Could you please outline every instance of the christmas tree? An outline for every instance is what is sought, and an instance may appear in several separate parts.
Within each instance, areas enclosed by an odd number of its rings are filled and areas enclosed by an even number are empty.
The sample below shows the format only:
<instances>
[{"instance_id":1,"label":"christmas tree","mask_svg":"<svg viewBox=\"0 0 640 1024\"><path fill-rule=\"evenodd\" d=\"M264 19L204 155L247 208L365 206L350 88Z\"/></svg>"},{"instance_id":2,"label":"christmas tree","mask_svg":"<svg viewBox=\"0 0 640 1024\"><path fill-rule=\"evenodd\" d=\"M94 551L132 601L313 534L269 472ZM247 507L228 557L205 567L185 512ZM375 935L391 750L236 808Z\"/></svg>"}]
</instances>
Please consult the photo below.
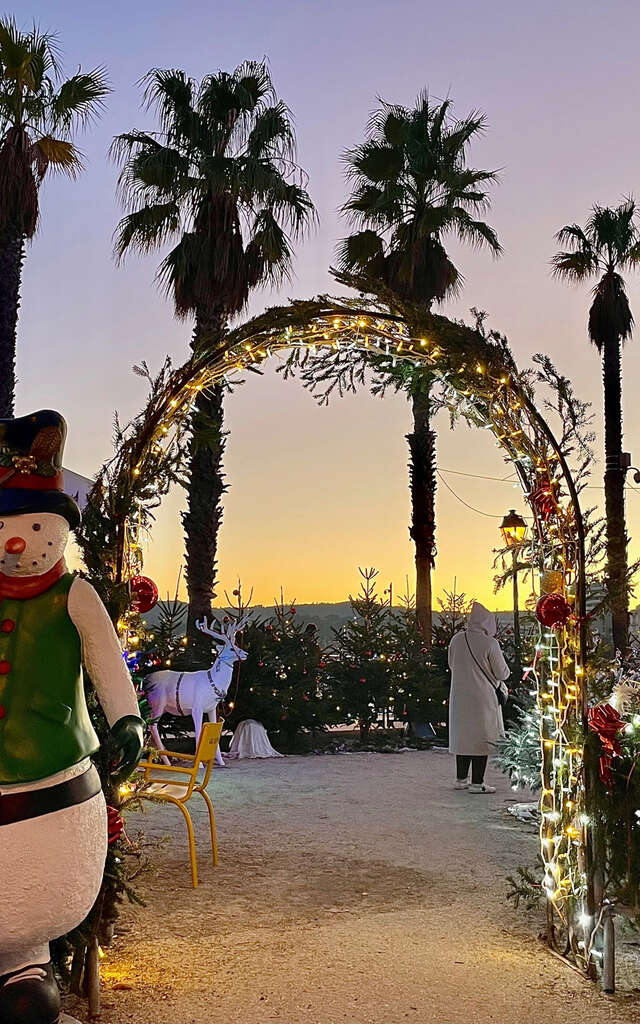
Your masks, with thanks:
<instances>
[{"instance_id":1,"label":"christmas tree","mask_svg":"<svg viewBox=\"0 0 640 1024\"><path fill-rule=\"evenodd\" d=\"M448 700L450 681L446 652L440 644L434 643L430 650L425 646L423 637L418 625L412 599L405 598L404 606L395 612L388 625L392 643L389 659L392 667L392 685L394 714L396 719L412 727L427 722L438 736L446 737Z\"/></svg>"},{"instance_id":2,"label":"christmas tree","mask_svg":"<svg viewBox=\"0 0 640 1024\"><path fill-rule=\"evenodd\" d=\"M255 719L263 724L275 742L286 751L292 751L300 741L300 733L314 733L325 729L328 723L336 720L335 702L327 688L324 676L326 661L318 640L315 626L298 622L295 604L287 603L282 593L275 605L273 614L265 618L253 618L243 632L243 646L248 655L240 670L235 705L228 723L233 728L243 719Z\"/></svg>"},{"instance_id":3,"label":"christmas tree","mask_svg":"<svg viewBox=\"0 0 640 1024\"><path fill-rule=\"evenodd\" d=\"M497 755L494 760L495 765L510 778L513 789L524 788L532 790L539 790L541 783L540 712L534 704L528 709L515 708L515 719L507 730L506 737L499 743Z\"/></svg>"},{"instance_id":4,"label":"christmas tree","mask_svg":"<svg viewBox=\"0 0 640 1024\"><path fill-rule=\"evenodd\" d=\"M334 630L335 639L332 647L329 675L332 687L337 697L336 709L342 721L358 721L361 739L366 740L371 728L381 716L386 717L393 702L393 674L390 656L393 643L388 605L379 600L376 590L377 570L372 569L358 569L362 578L360 593L357 597L349 597L354 617L338 630Z\"/></svg>"}]
</instances>

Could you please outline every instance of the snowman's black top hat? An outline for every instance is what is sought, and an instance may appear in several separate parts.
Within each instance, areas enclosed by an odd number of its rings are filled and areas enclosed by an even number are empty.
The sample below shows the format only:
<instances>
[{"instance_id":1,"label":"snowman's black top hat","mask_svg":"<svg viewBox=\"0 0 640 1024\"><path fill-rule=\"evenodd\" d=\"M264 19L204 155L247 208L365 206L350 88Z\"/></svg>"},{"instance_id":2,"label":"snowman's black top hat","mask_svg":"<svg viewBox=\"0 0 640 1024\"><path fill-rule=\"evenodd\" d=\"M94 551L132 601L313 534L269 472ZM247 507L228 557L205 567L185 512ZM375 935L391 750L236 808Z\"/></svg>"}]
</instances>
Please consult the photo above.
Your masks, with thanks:
<instances>
[{"instance_id":1,"label":"snowman's black top hat","mask_svg":"<svg viewBox=\"0 0 640 1024\"><path fill-rule=\"evenodd\" d=\"M66 436L66 422L60 414L51 410L42 410L30 415L14 419L0 419L0 516L45 512L58 514L66 519L73 530L80 524L80 512L74 500L63 491L62 458Z\"/></svg>"}]
</instances>

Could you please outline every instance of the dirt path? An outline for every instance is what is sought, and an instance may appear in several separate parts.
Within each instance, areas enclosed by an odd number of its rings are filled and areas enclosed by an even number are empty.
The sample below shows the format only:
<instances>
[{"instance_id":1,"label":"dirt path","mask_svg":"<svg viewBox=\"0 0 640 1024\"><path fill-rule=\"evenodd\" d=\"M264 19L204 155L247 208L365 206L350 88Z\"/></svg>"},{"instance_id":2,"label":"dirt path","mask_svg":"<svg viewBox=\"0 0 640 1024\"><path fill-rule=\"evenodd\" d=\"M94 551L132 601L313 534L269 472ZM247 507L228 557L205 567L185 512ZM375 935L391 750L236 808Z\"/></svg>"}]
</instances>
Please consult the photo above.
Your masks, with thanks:
<instances>
[{"instance_id":1,"label":"dirt path","mask_svg":"<svg viewBox=\"0 0 640 1024\"><path fill-rule=\"evenodd\" d=\"M151 806L140 822L147 836L172 835L155 858L156 871L139 885L148 907L126 910L117 941L103 961L105 1024L213 1024L263 1024L271 1020L291 1024L404 1024L409 1021L443 1024L571 1024L640 1023L640 1000L630 993L608 998L554 959L536 937L542 921L511 909L504 901L505 877L516 865L535 862L536 836L505 813L506 803L514 797L502 776L491 776L500 790L491 798L452 790L452 758L437 751L394 755L355 754L243 763L215 773L211 789L216 807L221 863L215 871L208 860L205 807L194 806L201 886L191 889L183 824L177 809ZM138 817L131 815L128 827L135 829Z\"/></svg>"}]
</instances>

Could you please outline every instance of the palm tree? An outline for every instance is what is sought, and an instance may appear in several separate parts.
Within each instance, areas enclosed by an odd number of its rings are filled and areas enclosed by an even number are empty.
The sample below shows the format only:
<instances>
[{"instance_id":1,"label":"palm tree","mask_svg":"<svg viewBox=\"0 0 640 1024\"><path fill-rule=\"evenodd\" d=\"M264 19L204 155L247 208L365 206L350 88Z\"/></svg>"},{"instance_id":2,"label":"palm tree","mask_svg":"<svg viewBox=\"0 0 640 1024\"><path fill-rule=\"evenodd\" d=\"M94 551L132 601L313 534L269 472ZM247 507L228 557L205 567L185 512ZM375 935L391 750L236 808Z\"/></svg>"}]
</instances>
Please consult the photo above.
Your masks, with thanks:
<instances>
[{"instance_id":1,"label":"palm tree","mask_svg":"<svg viewBox=\"0 0 640 1024\"><path fill-rule=\"evenodd\" d=\"M22 270L26 242L33 238L39 222L39 192L41 184L49 172L59 172L75 177L82 168L82 158L72 140L76 129L83 126L99 112L109 91L103 68L99 68L62 80L59 54L54 35L39 32L35 26L27 32L20 31L11 17L0 20L0 417L12 416L15 386L16 335Z\"/></svg>"},{"instance_id":2,"label":"palm tree","mask_svg":"<svg viewBox=\"0 0 640 1024\"><path fill-rule=\"evenodd\" d=\"M406 317L412 331L420 332L420 312L454 294L463 279L444 248L443 239L448 235L475 246L487 246L496 256L502 251L494 230L478 217L490 206L487 187L497 180L496 172L474 169L467 164L469 145L486 128L484 115L474 112L462 120L452 120L450 100L433 105L426 91L421 92L413 109L382 102L370 118L365 141L346 153L347 176L353 188L343 210L358 230L341 241L338 248L338 278L369 292ZM426 374L413 374L409 387L414 429L409 435L412 518L410 533L415 545L416 579L416 615L427 647L432 641L431 573L435 559L435 433L432 427L432 379Z\"/></svg>"},{"instance_id":3,"label":"palm tree","mask_svg":"<svg viewBox=\"0 0 640 1024\"><path fill-rule=\"evenodd\" d=\"M116 137L113 152L123 165L119 184L130 209L118 226L114 248L120 258L131 248L146 252L176 242L159 267L158 280L173 300L177 317L195 317L192 347L195 352L220 345L229 320L244 308L251 290L265 284L277 285L289 276L292 262L292 240L300 237L316 215L301 172L295 163L295 140L290 112L276 97L267 64L247 61L230 73L221 71L205 76L199 84L180 70L151 70L145 79L145 103L158 111L160 132L133 131ZM211 613L222 496L226 489L221 463L226 439L223 431L224 389L221 385L198 397L192 432L187 512L182 516L186 539L186 576L189 598L188 628L193 636L195 620Z\"/></svg>"},{"instance_id":4,"label":"palm tree","mask_svg":"<svg viewBox=\"0 0 640 1024\"><path fill-rule=\"evenodd\" d=\"M622 390L621 345L631 336L634 323L621 271L634 269L640 262L640 235L636 221L636 207L633 199L627 199L614 209L594 205L584 228L576 224L566 225L556 235L556 241L565 248L552 258L553 274L564 281L580 282L596 277L588 323L588 336L601 355L604 390L605 452L605 472L604 476L607 552L607 585L613 625L614 648L625 653L628 640L627 538L625 520L624 493L626 471L622 460Z\"/></svg>"}]
</instances>

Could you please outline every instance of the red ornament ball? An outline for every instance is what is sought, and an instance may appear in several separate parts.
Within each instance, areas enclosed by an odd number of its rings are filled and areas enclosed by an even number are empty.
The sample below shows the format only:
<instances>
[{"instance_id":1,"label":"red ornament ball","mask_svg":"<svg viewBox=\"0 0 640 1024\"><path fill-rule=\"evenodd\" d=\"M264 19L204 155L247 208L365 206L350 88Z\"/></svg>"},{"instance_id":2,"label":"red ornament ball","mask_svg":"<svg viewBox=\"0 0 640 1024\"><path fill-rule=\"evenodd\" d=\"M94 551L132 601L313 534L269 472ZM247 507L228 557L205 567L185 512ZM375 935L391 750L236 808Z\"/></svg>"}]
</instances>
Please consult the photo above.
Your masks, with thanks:
<instances>
[{"instance_id":1,"label":"red ornament ball","mask_svg":"<svg viewBox=\"0 0 640 1024\"><path fill-rule=\"evenodd\" d=\"M158 590L156 585L150 578L143 576L135 576L130 580L131 594L131 605L133 610L139 614L143 614L149 611L157 604L158 598Z\"/></svg>"},{"instance_id":2,"label":"red ornament ball","mask_svg":"<svg viewBox=\"0 0 640 1024\"><path fill-rule=\"evenodd\" d=\"M554 593L546 595L540 598L536 606L536 617L542 624L548 627L553 627L565 625L572 613L572 607L561 594Z\"/></svg>"},{"instance_id":3,"label":"red ornament ball","mask_svg":"<svg viewBox=\"0 0 640 1024\"><path fill-rule=\"evenodd\" d=\"M118 810L108 804L107 809L108 839L108 845L111 846L119 839L123 832L124 828L124 822Z\"/></svg>"}]
</instances>

